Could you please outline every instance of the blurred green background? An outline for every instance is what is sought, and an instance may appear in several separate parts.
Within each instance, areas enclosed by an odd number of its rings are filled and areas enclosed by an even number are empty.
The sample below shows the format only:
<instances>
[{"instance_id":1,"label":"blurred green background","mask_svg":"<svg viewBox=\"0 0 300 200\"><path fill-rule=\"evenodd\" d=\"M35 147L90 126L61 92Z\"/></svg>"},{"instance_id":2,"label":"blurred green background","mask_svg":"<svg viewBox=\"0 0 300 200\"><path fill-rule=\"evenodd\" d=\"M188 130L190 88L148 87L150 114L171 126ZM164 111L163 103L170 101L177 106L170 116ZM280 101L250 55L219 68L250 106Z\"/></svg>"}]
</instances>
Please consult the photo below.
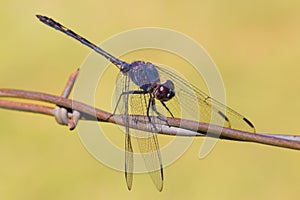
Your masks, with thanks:
<instances>
[{"instance_id":1,"label":"blurred green background","mask_svg":"<svg viewBox=\"0 0 300 200\"><path fill-rule=\"evenodd\" d=\"M203 45L217 64L222 75L226 89L228 105L247 116L253 121L258 132L300 134L299 112L300 108L300 78L300 2L295 0L262 1L166 1L94 1L71 1L67 0L37 1L0 0L0 41L0 87L42 91L54 94L60 94L68 75L81 65L90 50L63 35L44 26L35 18L35 14L44 14L58 20L97 43L117 33L137 27L154 26L173 29L184 33ZM124 199L284 199L299 199L300 176L298 172L300 164L300 152L255 144L220 141L209 156L202 160L198 159L199 148L203 139L196 139L190 149L176 162L165 169L166 178L163 193L157 192L148 175L135 175L132 192L127 191L124 175L100 164L86 151L76 133L56 124L53 118L38 115L5 110L0 109L0 199ZM106 111L111 109L107 106L102 106Z\"/></svg>"}]
</instances>

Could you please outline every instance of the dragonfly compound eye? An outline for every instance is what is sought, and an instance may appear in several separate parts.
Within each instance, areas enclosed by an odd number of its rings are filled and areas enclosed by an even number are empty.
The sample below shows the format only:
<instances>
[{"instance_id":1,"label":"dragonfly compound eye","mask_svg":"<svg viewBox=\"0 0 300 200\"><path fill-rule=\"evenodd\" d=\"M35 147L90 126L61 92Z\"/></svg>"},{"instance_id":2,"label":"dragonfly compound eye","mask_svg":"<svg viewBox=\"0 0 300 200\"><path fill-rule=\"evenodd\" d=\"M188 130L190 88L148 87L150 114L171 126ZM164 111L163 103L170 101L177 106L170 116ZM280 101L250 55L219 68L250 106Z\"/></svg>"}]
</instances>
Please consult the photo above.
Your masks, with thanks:
<instances>
[{"instance_id":1,"label":"dragonfly compound eye","mask_svg":"<svg viewBox=\"0 0 300 200\"><path fill-rule=\"evenodd\" d=\"M167 101L171 99L171 98L175 96L175 93L173 89L172 88L168 88L168 87L164 85L160 85L157 90L156 90L154 94L155 94L155 98L161 101Z\"/></svg>"}]
</instances>

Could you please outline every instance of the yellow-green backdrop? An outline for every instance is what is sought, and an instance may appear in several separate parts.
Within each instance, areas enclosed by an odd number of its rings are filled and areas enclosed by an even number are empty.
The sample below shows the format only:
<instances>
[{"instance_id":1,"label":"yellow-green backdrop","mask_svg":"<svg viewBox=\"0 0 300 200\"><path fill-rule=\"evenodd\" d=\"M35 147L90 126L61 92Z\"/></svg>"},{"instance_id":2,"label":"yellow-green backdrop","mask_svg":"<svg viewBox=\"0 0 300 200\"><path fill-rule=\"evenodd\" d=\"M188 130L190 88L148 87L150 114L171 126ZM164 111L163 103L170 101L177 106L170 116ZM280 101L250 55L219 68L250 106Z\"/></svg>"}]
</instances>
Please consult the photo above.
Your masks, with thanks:
<instances>
[{"instance_id":1,"label":"yellow-green backdrop","mask_svg":"<svg viewBox=\"0 0 300 200\"><path fill-rule=\"evenodd\" d=\"M54 0L50 1L32 1L0 0L0 88L16 88L60 94L68 75L82 63L90 50L63 35L48 28L40 23L35 17L36 13L44 14L59 20L98 43L117 33L134 28L148 26L170 28L184 33L203 45L217 64L225 85L228 105L249 117L254 123L258 132L300 134L300 78L300 2L295 0L263 1L166 1L117 1L111 0L87 1ZM196 139L191 148L176 162L165 169L166 179L163 193L158 193L147 175L135 175L133 190L127 191L123 174L100 164L86 151L76 133L56 124L53 118L38 115L4 110L0 109L0 199L73 199L243 199L299 199L300 179L299 169L300 163L300 152L255 144L220 141L209 156L202 160L198 160L198 151L203 139ZM106 110L112 109L107 106L102 106ZM113 78L109 84L115 84Z\"/></svg>"}]
</instances>

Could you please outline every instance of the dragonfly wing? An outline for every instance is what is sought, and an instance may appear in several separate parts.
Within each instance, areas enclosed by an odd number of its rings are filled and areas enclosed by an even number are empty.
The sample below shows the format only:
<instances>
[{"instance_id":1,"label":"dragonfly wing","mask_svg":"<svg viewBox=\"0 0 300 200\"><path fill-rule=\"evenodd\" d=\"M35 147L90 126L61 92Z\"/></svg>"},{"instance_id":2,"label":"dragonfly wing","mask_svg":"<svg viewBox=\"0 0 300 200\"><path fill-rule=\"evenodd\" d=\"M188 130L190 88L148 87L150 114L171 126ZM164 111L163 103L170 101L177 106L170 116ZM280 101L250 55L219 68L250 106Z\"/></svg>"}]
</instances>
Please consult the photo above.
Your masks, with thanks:
<instances>
[{"instance_id":1,"label":"dragonfly wing","mask_svg":"<svg viewBox=\"0 0 300 200\"><path fill-rule=\"evenodd\" d=\"M147 132L139 130L134 129L130 129L130 134L131 138L137 142L140 152L142 156L147 170L153 182L159 191L162 191L163 187L163 170L161 154L160 153L158 141L156 133L157 133L157 129L155 128L154 124L159 123L159 121L155 123L150 122L146 124L152 132ZM150 94L130 94L129 97L129 113L131 114L144 115L148 120L147 113L147 107L149 102ZM140 90L132 81L130 84L129 90L132 91ZM151 109L149 113L152 113Z\"/></svg>"},{"instance_id":2,"label":"dragonfly wing","mask_svg":"<svg viewBox=\"0 0 300 200\"><path fill-rule=\"evenodd\" d=\"M133 158L133 150L131 142L131 138L129 132L129 127L126 127L125 145L125 177L128 189L131 190L132 186L133 176L133 163L134 165Z\"/></svg>"},{"instance_id":3,"label":"dragonfly wing","mask_svg":"<svg viewBox=\"0 0 300 200\"><path fill-rule=\"evenodd\" d=\"M123 114L123 118L125 125L125 176L128 189L131 190L132 186L133 179L134 165L134 153L132 144L133 140L137 142L139 149L145 163L146 168L151 177L152 180L159 191L162 191L163 187L163 172L162 161L159 149L158 140L156 134L157 130L152 123L148 122L147 127L148 125L153 132L147 132L129 128L129 115L133 114L146 115L147 110L147 106L149 99L149 94L134 94L134 91L140 90L137 86L131 82L128 76L124 75L125 76L119 76L118 79L117 85L122 87L117 89L117 96L121 95L120 105L117 107L119 112Z\"/></svg>"},{"instance_id":4,"label":"dragonfly wing","mask_svg":"<svg viewBox=\"0 0 300 200\"><path fill-rule=\"evenodd\" d=\"M133 149L131 139L129 124L129 115L128 102L129 96L126 92L128 91L129 87L129 82L130 80L128 76L124 76L120 73L117 79L115 98L120 100L121 101L117 101L117 105L115 105L117 109L122 115L125 127L125 167L124 171L125 173L125 177L128 189L131 190L132 186L133 178L134 163L133 156Z\"/></svg>"},{"instance_id":5,"label":"dragonfly wing","mask_svg":"<svg viewBox=\"0 0 300 200\"><path fill-rule=\"evenodd\" d=\"M163 179L164 181L163 172L163 168L162 161L160 153L158 141L157 137L155 133L145 132L143 131L139 134L141 134L137 140L140 151L142 154L146 167L151 178L156 187L157 187L158 191L162 191L163 187Z\"/></svg>"},{"instance_id":6,"label":"dragonfly wing","mask_svg":"<svg viewBox=\"0 0 300 200\"><path fill-rule=\"evenodd\" d=\"M184 111L191 114L191 120L199 119L200 122L210 123L225 127L242 130L255 133L255 128L253 124L247 118L230 108L216 100L212 98L204 92L197 87L191 84L174 70L169 69L165 68L157 67L160 77L162 81L170 80L174 83L175 87L176 98L172 99L166 103L169 107L172 112L177 113L172 110L180 108L182 113ZM196 116L196 110L194 109L198 109L200 117ZM182 117L177 115L176 117ZM175 100L178 99L178 101Z\"/></svg>"}]
</instances>

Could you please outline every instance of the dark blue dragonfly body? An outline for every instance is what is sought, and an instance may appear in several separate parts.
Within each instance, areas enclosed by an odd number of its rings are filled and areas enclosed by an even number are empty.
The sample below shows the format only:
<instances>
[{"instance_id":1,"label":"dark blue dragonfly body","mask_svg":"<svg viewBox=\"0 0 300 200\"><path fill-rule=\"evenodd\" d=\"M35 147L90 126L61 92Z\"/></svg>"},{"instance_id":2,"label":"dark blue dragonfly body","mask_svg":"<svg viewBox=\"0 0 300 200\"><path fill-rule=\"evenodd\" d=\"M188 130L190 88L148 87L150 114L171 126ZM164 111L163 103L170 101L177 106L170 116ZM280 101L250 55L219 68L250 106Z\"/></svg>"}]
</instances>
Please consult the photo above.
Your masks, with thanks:
<instances>
[{"instance_id":1,"label":"dark blue dragonfly body","mask_svg":"<svg viewBox=\"0 0 300 200\"><path fill-rule=\"evenodd\" d=\"M128 66L130 66L128 70L131 80L138 86L145 91L151 92L151 90L153 90L154 85L156 85L160 83L160 78L158 72L156 68L152 63L140 61L135 61Z\"/></svg>"},{"instance_id":2,"label":"dark blue dragonfly body","mask_svg":"<svg viewBox=\"0 0 300 200\"><path fill-rule=\"evenodd\" d=\"M163 187L163 168L156 134L157 130L153 122L151 124L150 111L157 115L161 120L165 120L164 116L156 108L156 100L159 101L171 117L174 117L173 111L168 108L165 102L177 102L175 95L175 86L176 88L176 93L181 95L186 100L181 109L193 113L198 106L201 116L200 120L204 122L210 123L211 113L215 113L225 123L219 124L223 126L242 129L248 131L255 131L254 127L250 121L240 114L211 98L195 86L191 85L181 77L166 69L158 67L149 62L139 61L135 61L129 64L115 57L84 38L50 18L45 16L37 15L40 20L47 25L60 31L74 38L103 56L120 69L122 75L118 80L118 84L121 88L119 90L119 96L117 101L117 105L122 104L120 111L124 115L124 119L126 127L125 146L125 175L128 188L130 190L132 186L133 174L133 148L131 144L132 134L135 130L129 129L128 114L146 114L149 120L149 124L152 128L153 132L149 133L141 131L137 132L143 137L137 137L140 151L143 155L145 163L150 175L158 190L161 191ZM139 99L144 99L148 98L146 103L138 103L133 100L137 97L132 97L137 95ZM161 82L162 76L166 82ZM195 97L194 102L190 97ZM179 106L178 102L175 107ZM225 114L223 110L227 110Z\"/></svg>"},{"instance_id":3,"label":"dark blue dragonfly body","mask_svg":"<svg viewBox=\"0 0 300 200\"><path fill-rule=\"evenodd\" d=\"M121 70L124 74L125 76L127 72L131 80L135 84L143 91L132 91L132 93L149 93L150 95L150 99L149 103L155 104L154 99L160 100L164 107L170 112L169 110L163 102L171 99L175 96L174 85L172 81L170 80L166 80L166 82L162 84L160 80L160 77L156 66L153 64L149 62L139 61L135 61L129 65L128 69L124 70L125 69ZM152 108L156 113L156 110L153 106ZM148 108L148 113L149 111L149 106Z\"/></svg>"}]
</instances>

